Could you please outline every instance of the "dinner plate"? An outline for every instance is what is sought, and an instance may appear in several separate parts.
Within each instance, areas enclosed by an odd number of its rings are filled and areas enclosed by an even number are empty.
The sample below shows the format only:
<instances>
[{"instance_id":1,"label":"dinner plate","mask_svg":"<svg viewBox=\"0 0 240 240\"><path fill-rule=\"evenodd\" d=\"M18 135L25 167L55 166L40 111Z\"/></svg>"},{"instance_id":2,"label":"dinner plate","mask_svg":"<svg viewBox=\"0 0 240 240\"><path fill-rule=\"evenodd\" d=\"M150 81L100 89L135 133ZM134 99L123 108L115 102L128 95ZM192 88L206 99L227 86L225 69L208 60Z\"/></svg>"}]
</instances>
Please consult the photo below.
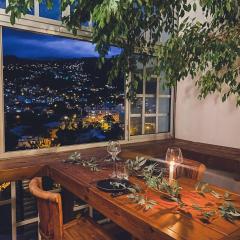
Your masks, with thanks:
<instances>
[{"instance_id":1,"label":"dinner plate","mask_svg":"<svg viewBox=\"0 0 240 240\"><path fill-rule=\"evenodd\" d=\"M108 178L110 179L106 179L98 181L96 185L97 185L97 188L103 191L113 193L122 192L127 190L127 188L131 186L131 183L127 180L116 179ZM115 183L120 183L120 186L118 187L115 185L113 184Z\"/></svg>"}]
</instances>

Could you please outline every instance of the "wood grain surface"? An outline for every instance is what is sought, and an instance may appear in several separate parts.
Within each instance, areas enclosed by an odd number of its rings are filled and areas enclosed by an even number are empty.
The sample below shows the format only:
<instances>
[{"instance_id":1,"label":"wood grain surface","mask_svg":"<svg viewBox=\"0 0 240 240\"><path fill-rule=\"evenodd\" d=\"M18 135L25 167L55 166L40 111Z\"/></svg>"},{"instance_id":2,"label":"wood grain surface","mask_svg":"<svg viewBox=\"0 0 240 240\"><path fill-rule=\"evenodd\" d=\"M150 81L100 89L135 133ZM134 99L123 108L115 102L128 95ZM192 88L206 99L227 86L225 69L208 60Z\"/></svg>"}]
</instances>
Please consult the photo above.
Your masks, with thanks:
<instances>
[{"instance_id":1,"label":"wood grain surface","mask_svg":"<svg viewBox=\"0 0 240 240\"><path fill-rule=\"evenodd\" d=\"M88 203L107 217L126 230L138 239L143 240L149 239L154 240L166 240L170 239L193 240L219 240L229 237L233 234L237 234L240 240L238 232L240 228L240 221L236 221L234 224L227 221L220 217L216 218L211 224L203 224L198 220L190 217L176 210L177 206L167 207L164 205L159 205L147 212L139 208L139 206L130 202L126 196L112 198L109 193L103 192L96 188L96 182L101 179L108 178L111 170L107 169L99 172L92 172L85 168L78 166L61 163L54 163L49 165L49 169L50 177L77 196ZM184 178L180 180L182 187L189 192L193 190L194 180ZM240 206L240 196L233 194L233 199L237 206ZM135 183L142 184L136 179L131 177L131 181ZM223 194L224 190L217 188L213 189Z\"/></svg>"}]
</instances>

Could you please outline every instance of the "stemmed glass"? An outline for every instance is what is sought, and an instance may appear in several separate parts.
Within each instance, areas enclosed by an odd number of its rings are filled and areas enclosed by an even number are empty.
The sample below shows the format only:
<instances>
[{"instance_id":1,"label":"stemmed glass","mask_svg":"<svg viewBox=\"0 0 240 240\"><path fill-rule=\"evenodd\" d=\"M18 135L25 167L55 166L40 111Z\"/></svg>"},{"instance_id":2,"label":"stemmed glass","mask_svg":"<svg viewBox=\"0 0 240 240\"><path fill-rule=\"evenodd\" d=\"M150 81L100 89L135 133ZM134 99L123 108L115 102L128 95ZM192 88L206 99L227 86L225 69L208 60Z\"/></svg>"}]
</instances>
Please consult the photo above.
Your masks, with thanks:
<instances>
[{"instance_id":1,"label":"stemmed glass","mask_svg":"<svg viewBox=\"0 0 240 240\"><path fill-rule=\"evenodd\" d=\"M169 180L170 182L174 179L175 165L181 164L183 161L183 157L181 149L177 147L170 147L172 148L168 148L166 155L166 159L165 159L169 164Z\"/></svg>"},{"instance_id":2,"label":"stemmed glass","mask_svg":"<svg viewBox=\"0 0 240 240\"><path fill-rule=\"evenodd\" d=\"M108 153L112 156L112 158L114 166L114 170L111 176L112 177L117 177L117 169L116 160L117 156L121 151L121 147L118 141L109 141L107 148Z\"/></svg>"}]
</instances>

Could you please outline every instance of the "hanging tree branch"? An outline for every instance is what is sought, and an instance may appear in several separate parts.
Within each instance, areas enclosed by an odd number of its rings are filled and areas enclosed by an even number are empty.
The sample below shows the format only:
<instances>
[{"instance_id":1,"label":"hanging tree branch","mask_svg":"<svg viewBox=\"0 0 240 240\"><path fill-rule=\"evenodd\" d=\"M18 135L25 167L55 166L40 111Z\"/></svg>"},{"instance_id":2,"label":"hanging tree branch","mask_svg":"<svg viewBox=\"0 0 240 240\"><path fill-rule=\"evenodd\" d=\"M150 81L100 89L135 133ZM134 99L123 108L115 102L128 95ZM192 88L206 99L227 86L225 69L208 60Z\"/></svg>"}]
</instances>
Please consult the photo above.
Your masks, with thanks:
<instances>
[{"instance_id":1,"label":"hanging tree branch","mask_svg":"<svg viewBox=\"0 0 240 240\"><path fill-rule=\"evenodd\" d=\"M189 76L193 78L198 77L196 84L199 90L199 97L204 98L208 95L217 92L221 93L223 102L232 95L236 96L236 103L240 106L240 84L238 80L239 72L238 64L240 55L239 40L239 29L240 25L239 12L240 0L192 0L194 1L180 0L164 1L158 0L62 0L61 4L62 12L71 6L71 10L69 15L62 18L63 23L71 31L77 35L77 30L81 28L80 23L91 20L93 22L92 31L92 40L96 45L96 50L99 52L101 61L103 62L112 44L116 44L123 50L119 57L114 60L115 64L110 76L112 78L120 71L128 72L133 70L136 65L136 58L134 58L137 48L141 61L146 62L149 58L149 54L157 56L159 64L155 68L156 73L165 72L166 84L169 86L175 85L179 81ZM33 8L33 0L9 0L9 5L6 10L11 14L11 23L14 24L16 19L27 13L29 8ZM188 16L191 11L202 11L205 16L200 22L198 19L192 19ZM130 85L129 99L136 93L137 83L132 82ZM52 0L46 0L48 8L52 8ZM160 39L167 34L168 38L165 42L161 42ZM147 53L145 49L149 49Z\"/></svg>"}]
</instances>

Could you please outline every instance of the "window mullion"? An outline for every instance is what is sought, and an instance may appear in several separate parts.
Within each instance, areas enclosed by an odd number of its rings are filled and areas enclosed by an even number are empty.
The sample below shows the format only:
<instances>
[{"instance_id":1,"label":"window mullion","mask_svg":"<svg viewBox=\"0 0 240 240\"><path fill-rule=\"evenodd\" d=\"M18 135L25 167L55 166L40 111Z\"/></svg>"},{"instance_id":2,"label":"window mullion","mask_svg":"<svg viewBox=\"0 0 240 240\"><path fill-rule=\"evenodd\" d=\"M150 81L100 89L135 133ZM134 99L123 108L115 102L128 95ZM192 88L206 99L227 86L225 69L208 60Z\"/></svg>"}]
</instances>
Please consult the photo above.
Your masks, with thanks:
<instances>
[{"instance_id":1,"label":"window mullion","mask_svg":"<svg viewBox=\"0 0 240 240\"><path fill-rule=\"evenodd\" d=\"M34 16L39 17L39 1L38 0L34 0Z\"/></svg>"},{"instance_id":2,"label":"window mullion","mask_svg":"<svg viewBox=\"0 0 240 240\"><path fill-rule=\"evenodd\" d=\"M142 110L142 133L144 136L145 132L145 109L146 93L146 66L144 66L143 69L143 94L142 105L143 103Z\"/></svg>"},{"instance_id":3,"label":"window mullion","mask_svg":"<svg viewBox=\"0 0 240 240\"><path fill-rule=\"evenodd\" d=\"M5 139L4 134L5 136L4 121L5 121L4 116L4 91L3 68L3 50L2 33L2 28L0 25L0 113L1 117L0 126L0 153L4 153L5 151Z\"/></svg>"},{"instance_id":4,"label":"window mullion","mask_svg":"<svg viewBox=\"0 0 240 240\"><path fill-rule=\"evenodd\" d=\"M125 140L130 140L130 116L131 112L130 107L131 109L130 105L131 103L127 98L127 93L129 90L128 83L132 81L132 72L130 71L128 75L128 78L126 78L125 85L124 90L125 88Z\"/></svg>"},{"instance_id":5,"label":"window mullion","mask_svg":"<svg viewBox=\"0 0 240 240\"><path fill-rule=\"evenodd\" d=\"M156 132L154 133L158 133L159 132L158 127L158 116L159 110L158 112L159 108L159 96L160 82L160 77L157 77L157 81L156 96L156 129L155 127Z\"/></svg>"}]
</instances>

